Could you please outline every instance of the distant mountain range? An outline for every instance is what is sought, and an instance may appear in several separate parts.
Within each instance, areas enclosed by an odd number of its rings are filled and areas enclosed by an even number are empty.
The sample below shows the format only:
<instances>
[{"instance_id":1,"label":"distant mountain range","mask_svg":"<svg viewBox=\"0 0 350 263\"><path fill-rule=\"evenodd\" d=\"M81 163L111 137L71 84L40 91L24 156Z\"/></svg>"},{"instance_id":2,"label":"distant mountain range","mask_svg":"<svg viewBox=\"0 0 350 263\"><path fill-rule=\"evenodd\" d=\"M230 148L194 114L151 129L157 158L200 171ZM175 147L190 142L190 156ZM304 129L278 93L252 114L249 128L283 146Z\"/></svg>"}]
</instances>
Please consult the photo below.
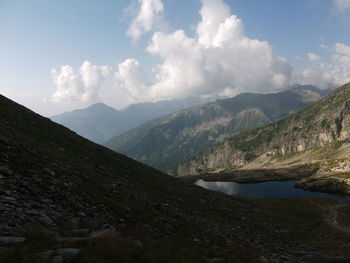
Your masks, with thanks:
<instances>
[{"instance_id":1,"label":"distant mountain range","mask_svg":"<svg viewBox=\"0 0 350 263\"><path fill-rule=\"evenodd\" d=\"M196 105L206 103L215 100L215 98L187 98L183 99L169 100L164 101L134 104L123 110L119 111L102 103L98 103L86 108L64 113L50 117L54 121L67 127L82 136L96 143L102 144L113 137L139 125L147 121L176 111Z\"/></svg>"},{"instance_id":2,"label":"distant mountain range","mask_svg":"<svg viewBox=\"0 0 350 263\"><path fill-rule=\"evenodd\" d=\"M259 126L284 117L291 113L299 110L316 101L329 92L329 90L323 91L313 86L296 86L291 89L279 93L267 94L260 94L244 93L232 98L220 100L210 103L193 107L188 109L178 111L169 115L152 120L145 123L108 141L105 145L115 151L123 153L137 160L145 163L163 171L167 171L186 159L206 149L215 145L234 133L238 132L247 128Z\"/></svg>"}]
</instances>

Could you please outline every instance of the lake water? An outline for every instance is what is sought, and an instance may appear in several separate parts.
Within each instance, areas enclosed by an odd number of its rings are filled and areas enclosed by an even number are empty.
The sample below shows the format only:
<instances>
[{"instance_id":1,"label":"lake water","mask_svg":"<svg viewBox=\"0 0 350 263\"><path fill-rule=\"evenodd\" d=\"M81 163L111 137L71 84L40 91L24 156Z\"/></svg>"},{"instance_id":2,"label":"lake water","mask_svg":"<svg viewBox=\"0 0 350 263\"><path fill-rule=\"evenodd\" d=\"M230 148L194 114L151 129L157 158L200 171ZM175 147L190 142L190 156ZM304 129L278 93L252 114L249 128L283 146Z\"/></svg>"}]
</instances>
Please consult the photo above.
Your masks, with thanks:
<instances>
[{"instance_id":1,"label":"lake water","mask_svg":"<svg viewBox=\"0 0 350 263\"><path fill-rule=\"evenodd\" d=\"M207 182L203 180L198 180L195 184L202 187L207 189L221 192L232 195L236 195L244 197L261 198L292 198L305 197L322 198L333 199L343 201L347 200L343 197L331 194L316 192L307 191L300 188L294 188L296 181L273 181L258 183L245 184L233 182Z\"/></svg>"}]
</instances>

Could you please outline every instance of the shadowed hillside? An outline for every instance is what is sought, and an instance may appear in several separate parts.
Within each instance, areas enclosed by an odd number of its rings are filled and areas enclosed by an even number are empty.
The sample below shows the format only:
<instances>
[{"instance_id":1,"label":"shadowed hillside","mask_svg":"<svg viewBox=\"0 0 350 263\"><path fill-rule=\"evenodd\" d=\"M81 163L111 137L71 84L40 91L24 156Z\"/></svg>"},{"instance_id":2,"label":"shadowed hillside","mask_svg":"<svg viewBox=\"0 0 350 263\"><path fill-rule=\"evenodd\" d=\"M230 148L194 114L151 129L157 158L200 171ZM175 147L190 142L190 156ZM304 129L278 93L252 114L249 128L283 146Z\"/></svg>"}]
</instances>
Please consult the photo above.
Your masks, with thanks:
<instances>
[{"instance_id":1,"label":"shadowed hillside","mask_svg":"<svg viewBox=\"0 0 350 263\"><path fill-rule=\"evenodd\" d=\"M0 262L49 262L53 258L62 258L63 262L215 262L265 262L266 258L287 258L301 262L320 256L315 252L322 248L326 254L345 253L346 249L335 244L348 244L344 235L334 230L323 219L323 211L314 202L326 207L334 201L263 201L245 200L202 189L169 176L91 142L56 124L1 96L0 101L0 243ZM332 247L327 242L317 243L325 232ZM301 251L306 249L310 252L295 255L295 251ZM292 207L293 215L281 207Z\"/></svg>"}]
</instances>

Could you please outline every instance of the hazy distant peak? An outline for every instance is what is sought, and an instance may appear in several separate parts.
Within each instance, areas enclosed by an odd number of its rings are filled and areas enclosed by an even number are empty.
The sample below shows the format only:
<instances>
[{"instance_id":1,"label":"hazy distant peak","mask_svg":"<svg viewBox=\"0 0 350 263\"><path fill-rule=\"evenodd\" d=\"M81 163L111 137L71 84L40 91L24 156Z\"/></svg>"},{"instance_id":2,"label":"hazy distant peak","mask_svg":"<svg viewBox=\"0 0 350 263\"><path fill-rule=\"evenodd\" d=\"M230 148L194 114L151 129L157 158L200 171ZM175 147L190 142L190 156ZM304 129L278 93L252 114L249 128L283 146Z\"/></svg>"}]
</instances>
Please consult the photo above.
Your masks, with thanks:
<instances>
[{"instance_id":1,"label":"hazy distant peak","mask_svg":"<svg viewBox=\"0 0 350 263\"><path fill-rule=\"evenodd\" d=\"M93 104L86 108L86 110L92 110L105 111L109 111L118 112L118 110L116 110L116 109L101 102Z\"/></svg>"}]
</instances>

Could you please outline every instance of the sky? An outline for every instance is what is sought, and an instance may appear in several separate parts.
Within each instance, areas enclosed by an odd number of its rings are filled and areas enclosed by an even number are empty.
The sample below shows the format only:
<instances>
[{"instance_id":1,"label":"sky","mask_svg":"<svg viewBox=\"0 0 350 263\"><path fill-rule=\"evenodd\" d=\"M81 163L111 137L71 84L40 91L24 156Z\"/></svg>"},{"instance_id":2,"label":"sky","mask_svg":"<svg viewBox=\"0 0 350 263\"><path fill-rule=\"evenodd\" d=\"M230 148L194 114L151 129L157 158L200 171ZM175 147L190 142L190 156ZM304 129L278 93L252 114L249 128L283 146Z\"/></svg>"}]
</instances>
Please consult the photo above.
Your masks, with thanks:
<instances>
[{"instance_id":1,"label":"sky","mask_svg":"<svg viewBox=\"0 0 350 263\"><path fill-rule=\"evenodd\" d=\"M242 92L275 92L295 84L312 84L322 88L350 83L350 0L296 0L290 1L270 0L75 0L0 0L0 93L45 116L49 116L78 108L86 107L97 102L103 102L119 110L133 103L196 96L233 96Z\"/></svg>"}]
</instances>

